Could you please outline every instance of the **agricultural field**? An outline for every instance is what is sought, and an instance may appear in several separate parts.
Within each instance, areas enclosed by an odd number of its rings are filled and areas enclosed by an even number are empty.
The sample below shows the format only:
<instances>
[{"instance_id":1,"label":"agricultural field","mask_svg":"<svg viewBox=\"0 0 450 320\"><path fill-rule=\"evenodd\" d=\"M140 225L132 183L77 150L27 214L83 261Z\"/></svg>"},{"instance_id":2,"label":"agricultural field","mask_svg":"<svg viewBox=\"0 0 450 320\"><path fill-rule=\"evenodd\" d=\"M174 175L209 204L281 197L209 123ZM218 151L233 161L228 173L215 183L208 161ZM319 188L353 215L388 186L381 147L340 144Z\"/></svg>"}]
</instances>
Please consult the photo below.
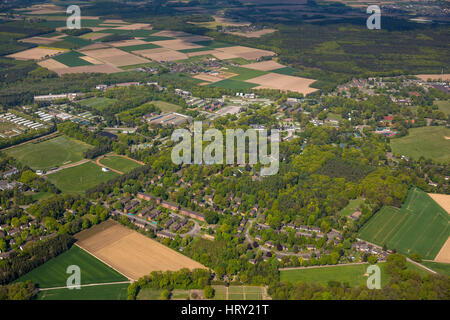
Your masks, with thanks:
<instances>
[{"instance_id":1,"label":"agricultural field","mask_svg":"<svg viewBox=\"0 0 450 320\"><path fill-rule=\"evenodd\" d=\"M352 265L342 265L318 267L307 268L303 269L285 270L280 270L280 281L286 281L296 283L299 281L320 283L318 284L326 285L331 281L337 281L343 283L347 283L351 286L358 286L362 285L365 286L367 282L367 276L365 275L367 270L368 264L354 264ZM382 286L388 283L389 277L386 271L386 264L382 262L377 264L380 268L381 272L381 284ZM408 269L416 271L423 275L429 273L413 264L408 262Z\"/></svg>"},{"instance_id":2,"label":"agricultural field","mask_svg":"<svg viewBox=\"0 0 450 320\"><path fill-rule=\"evenodd\" d=\"M16 282L23 282L29 280L41 288L65 287L68 275L66 272L68 266L73 265L79 266L81 271L81 285L103 283L120 282L127 281L127 279L119 273L106 265L88 253L76 246L72 246L69 250L63 253L19 278Z\"/></svg>"},{"instance_id":3,"label":"agricultural field","mask_svg":"<svg viewBox=\"0 0 450 320\"><path fill-rule=\"evenodd\" d=\"M439 252L450 235L449 216L447 212L435 202L432 199L428 194L416 188L411 189L405 202L401 208L386 206L376 213L361 229L358 236L363 239L381 246L385 245L390 249L395 249L404 254L419 253L423 259L433 260Z\"/></svg>"},{"instance_id":4,"label":"agricultural field","mask_svg":"<svg viewBox=\"0 0 450 320\"><path fill-rule=\"evenodd\" d=\"M78 140L71 139L64 135L37 143L29 143L15 147L4 152L16 159L23 164L28 166L34 170L47 170L54 167L77 162L83 159L83 152L93 147Z\"/></svg>"},{"instance_id":5,"label":"agricultural field","mask_svg":"<svg viewBox=\"0 0 450 320\"><path fill-rule=\"evenodd\" d=\"M108 155L100 160L100 164L105 165L105 166L119 171L125 173L130 171L141 166L140 164L132 160L119 156L112 155Z\"/></svg>"},{"instance_id":6,"label":"agricultural field","mask_svg":"<svg viewBox=\"0 0 450 320\"><path fill-rule=\"evenodd\" d=\"M77 291L76 289L70 290L66 288L42 291L38 293L35 299L40 300L126 300L128 295L127 291L129 284L125 283L118 284L113 284L94 286L83 287Z\"/></svg>"},{"instance_id":7,"label":"agricultural field","mask_svg":"<svg viewBox=\"0 0 450 320\"><path fill-rule=\"evenodd\" d=\"M391 139L391 144L392 150L395 155L404 155L416 160L417 160L422 156L438 162L445 162L450 160L450 152L448 152L450 145L450 129L442 126L431 126L427 127L422 127L409 129L409 135L396 139Z\"/></svg>"},{"instance_id":8,"label":"agricultural field","mask_svg":"<svg viewBox=\"0 0 450 320\"><path fill-rule=\"evenodd\" d=\"M218 87L226 89L240 89L245 90L254 88L258 86L258 84L228 79L220 81L208 85L214 87Z\"/></svg>"},{"instance_id":9,"label":"agricultural field","mask_svg":"<svg viewBox=\"0 0 450 320\"><path fill-rule=\"evenodd\" d=\"M356 198L358 199L354 199L350 200L348 205L339 212L339 215L343 217L347 217L354 213L364 202L366 200L362 198Z\"/></svg>"},{"instance_id":10,"label":"agricultural field","mask_svg":"<svg viewBox=\"0 0 450 320\"><path fill-rule=\"evenodd\" d=\"M129 278L135 280L154 271L178 270L184 268L194 269L199 268L205 268L203 265L139 233L123 226L112 220L109 220L79 233L75 237L78 241L78 245L99 259L112 267Z\"/></svg>"},{"instance_id":11,"label":"agricultural field","mask_svg":"<svg viewBox=\"0 0 450 320\"><path fill-rule=\"evenodd\" d=\"M92 65L93 64L81 58L86 56L75 51L69 51L71 52L64 53L60 55L54 57L53 60L55 60L69 67Z\"/></svg>"},{"instance_id":12,"label":"agricultural field","mask_svg":"<svg viewBox=\"0 0 450 320\"><path fill-rule=\"evenodd\" d=\"M263 300L265 293L264 287L256 286L231 286L227 287L222 285L213 285L214 290L215 292L213 300Z\"/></svg>"},{"instance_id":13,"label":"agricultural field","mask_svg":"<svg viewBox=\"0 0 450 320\"><path fill-rule=\"evenodd\" d=\"M114 171L103 172L101 167L91 162L86 162L86 163L73 167L67 168L57 172L48 175L48 180L54 184L57 188L66 193L72 193L83 194L88 189L118 176L120 175Z\"/></svg>"},{"instance_id":14,"label":"agricultural field","mask_svg":"<svg viewBox=\"0 0 450 320\"><path fill-rule=\"evenodd\" d=\"M450 277L450 263L441 263L430 261L422 261L421 264L439 273Z\"/></svg>"}]
</instances>

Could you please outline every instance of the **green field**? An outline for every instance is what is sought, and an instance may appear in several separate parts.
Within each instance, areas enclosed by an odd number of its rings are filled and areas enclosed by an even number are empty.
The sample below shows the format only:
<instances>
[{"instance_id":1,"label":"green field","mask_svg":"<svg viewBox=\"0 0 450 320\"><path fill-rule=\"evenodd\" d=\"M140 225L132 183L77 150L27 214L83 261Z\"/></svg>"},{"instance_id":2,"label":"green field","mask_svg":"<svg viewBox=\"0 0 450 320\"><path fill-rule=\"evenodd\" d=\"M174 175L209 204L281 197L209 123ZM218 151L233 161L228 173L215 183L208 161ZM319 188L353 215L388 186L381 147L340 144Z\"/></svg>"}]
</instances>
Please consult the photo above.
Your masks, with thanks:
<instances>
[{"instance_id":1,"label":"green field","mask_svg":"<svg viewBox=\"0 0 450 320\"><path fill-rule=\"evenodd\" d=\"M163 289L143 288L141 288L136 298L136 300L159 300L161 296Z\"/></svg>"},{"instance_id":2,"label":"green field","mask_svg":"<svg viewBox=\"0 0 450 320\"><path fill-rule=\"evenodd\" d=\"M18 282L30 280L41 288L49 288L66 286L66 282L69 275L66 272L68 266L72 265L76 265L80 267L81 275L81 285L90 284L116 282L128 281L126 278L88 253L76 246L72 246L69 250L61 254L53 259L38 267L16 280Z\"/></svg>"},{"instance_id":3,"label":"green field","mask_svg":"<svg viewBox=\"0 0 450 320\"><path fill-rule=\"evenodd\" d=\"M36 299L39 300L127 300L127 292L128 284L111 284L109 285L93 286L87 287L83 287L78 290L74 289L70 290L65 288L63 289L57 289L53 290L41 291L37 294Z\"/></svg>"},{"instance_id":4,"label":"green field","mask_svg":"<svg viewBox=\"0 0 450 320\"><path fill-rule=\"evenodd\" d=\"M343 283L347 282L351 286L366 285L367 282L366 271L369 265L367 264L360 264L356 265L342 265L323 267L289 270L280 270L280 281L286 281L296 283L299 281L319 283L323 285L327 285L329 281L337 281ZM381 284L382 286L388 283L389 277L385 269L386 269L385 263L377 263L381 271ZM408 269L416 271L423 275L428 272L410 263L407 263Z\"/></svg>"},{"instance_id":5,"label":"green field","mask_svg":"<svg viewBox=\"0 0 450 320\"><path fill-rule=\"evenodd\" d=\"M445 162L450 160L450 140L446 140L445 137L450 137L450 128L446 128L442 126L431 126L427 127L422 127L409 129L409 133L407 136L391 140L391 145L394 155L404 155L416 160L417 160L422 156L438 162Z\"/></svg>"},{"instance_id":6,"label":"green field","mask_svg":"<svg viewBox=\"0 0 450 320\"><path fill-rule=\"evenodd\" d=\"M226 71L232 73L236 74L238 75L231 78L229 79L232 80L239 81L243 81L247 80L261 76L268 74L268 72L256 70L240 67L235 67L231 66L226 68Z\"/></svg>"},{"instance_id":7,"label":"green field","mask_svg":"<svg viewBox=\"0 0 450 320\"><path fill-rule=\"evenodd\" d=\"M446 115L450 115L450 101L446 100L448 101L437 101L436 103L438 106L440 111L444 112Z\"/></svg>"},{"instance_id":8,"label":"green field","mask_svg":"<svg viewBox=\"0 0 450 320\"><path fill-rule=\"evenodd\" d=\"M35 170L46 170L58 166L79 161L83 159L83 152L91 148L91 146L80 141L69 138L66 136L58 136L58 137L37 143L29 143L4 151L9 155L15 158L24 165L26 165Z\"/></svg>"},{"instance_id":9,"label":"green field","mask_svg":"<svg viewBox=\"0 0 450 320\"><path fill-rule=\"evenodd\" d=\"M450 277L450 264L448 263L441 263L429 261L423 261L420 263L431 269L439 273Z\"/></svg>"},{"instance_id":10,"label":"green field","mask_svg":"<svg viewBox=\"0 0 450 320\"><path fill-rule=\"evenodd\" d=\"M57 188L66 193L73 193L82 194L88 189L118 176L120 175L114 171L104 172L102 171L101 167L91 162L88 162L78 166L65 169L52 174L48 175L48 180L54 184Z\"/></svg>"},{"instance_id":11,"label":"green field","mask_svg":"<svg viewBox=\"0 0 450 320\"><path fill-rule=\"evenodd\" d=\"M118 156L106 156L100 160L100 163L106 166L122 172L125 173L130 171L141 166L141 165L131 160Z\"/></svg>"},{"instance_id":12,"label":"green field","mask_svg":"<svg viewBox=\"0 0 450 320\"><path fill-rule=\"evenodd\" d=\"M75 51L69 51L71 52L64 53L60 55L55 56L53 59L64 64L65 65L69 67L92 65L93 64L89 62L82 59L80 58L84 56L84 55L79 53Z\"/></svg>"},{"instance_id":13,"label":"green field","mask_svg":"<svg viewBox=\"0 0 450 320\"><path fill-rule=\"evenodd\" d=\"M431 260L435 258L441 248L450 235L449 223L450 219L448 214L424 192L416 188L411 189L405 202L400 209L394 207L386 206L376 213L361 229L358 236L363 239L381 246L386 244L389 249L395 249L400 252L406 254L419 253L422 258Z\"/></svg>"},{"instance_id":14,"label":"green field","mask_svg":"<svg viewBox=\"0 0 450 320\"><path fill-rule=\"evenodd\" d=\"M100 111L106 109L110 106L114 104L117 100L103 97L93 97L91 98L86 99L79 101L77 101L77 103L83 106L96 109Z\"/></svg>"},{"instance_id":15,"label":"green field","mask_svg":"<svg viewBox=\"0 0 450 320\"><path fill-rule=\"evenodd\" d=\"M284 68L273 70L270 72L284 75L295 75L299 73L299 71L293 68L289 67L284 67Z\"/></svg>"},{"instance_id":16,"label":"green field","mask_svg":"<svg viewBox=\"0 0 450 320\"><path fill-rule=\"evenodd\" d=\"M247 82L234 80L230 79L226 79L218 82L209 84L208 86L214 87L218 87L226 89L242 89L244 90L253 88L259 86L258 84L249 83Z\"/></svg>"},{"instance_id":17,"label":"green field","mask_svg":"<svg viewBox=\"0 0 450 320\"><path fill-rule=\"evenodd\" d=\"M149 103L152 104L156 106L163 112L172 112L180 110L182 108L179 106L168 102L162 101L153 101Z\"/></svg>"},{"instance_id":18,"label":"green field","mask_svg":"<svg viewBox=\"0 0 450 320\"><path fill-rule=\"evenodd\" d=\"M343 209L339 212L339 215L343 217L347 217L354 213L359 207L360 206L364 203L365 199L361 198L357 198L357 199L350 200L348 205Z\"/></svg>"}]
</instances>

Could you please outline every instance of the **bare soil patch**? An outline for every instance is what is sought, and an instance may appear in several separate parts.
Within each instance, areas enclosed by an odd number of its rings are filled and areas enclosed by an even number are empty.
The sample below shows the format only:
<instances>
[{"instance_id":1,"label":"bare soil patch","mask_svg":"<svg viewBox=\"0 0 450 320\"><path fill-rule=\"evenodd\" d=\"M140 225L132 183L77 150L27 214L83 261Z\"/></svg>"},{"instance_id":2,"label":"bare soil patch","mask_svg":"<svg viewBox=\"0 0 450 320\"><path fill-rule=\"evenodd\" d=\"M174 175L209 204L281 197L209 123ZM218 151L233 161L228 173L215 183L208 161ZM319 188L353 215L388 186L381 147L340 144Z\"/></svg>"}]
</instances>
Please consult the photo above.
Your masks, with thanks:
<instances>
[{"instance_id":1,"label":"bare soil patch","mask_svg":"<svg viewBox=\"0 0 450 320\"><path fill-rule=\"evenodd\" d=\"M140 64L149 62L149 60L142 58L127 52L122 51L116 48L107 48L103 49L83 51L83 53L95 59L103 62L107 64L111 64L117 67L131 65Z\"/></svg>"},{"instance_id":2,"label":"bare soil patch","mask_svg":"<svg viewBox=\"0 0 450 320\"><path fill-rule=\"evenodd\" d=\"M265 29L256 31L248 32L226 32L229 34L245 37L250 38L259 38L265 35L273 33L277 31L276 29Z\"/></svg>"},{"instance_id":3,"label":"bare soil patch","mask_svg":"<svg viewBox=\"0 0 450 320\"><path fill-rule=\"evenodd\" d=\"M97 65L80 66L61 69L53 69L52 71L56 72L59 75L67 74L72 73L104 73L109 74L124 71L112 65L106 64L95 64Z\"/></svg>"},{"instance_id":4,"label":"bare soil patch","mask_svg":"<svg viewBox=\"0 0 450 320\"><path fill-rule=\"evenodd\" d=\"M252 48L248 47L240 46L232 46L234 47L219 48L218 51L237 56L243 58L247 60L255 60L262 57L267 56L273 56L276 54L275 53L271 51Z\"/></svg>"},{"instance_id":5,"label":"bare soil patch","mask_svg":"<svg viewBox=\"0 0 450 320\"><path fill-rule=\"evenodd\" d=\"M40 66L48 69L52 71L53 71L56 69L61 69L68 68L67 66L53 59L46 59L48 60L44 60L37 63Z\"/></svg>"},{"instance_id":6,"label":"bare soil patch","mask_svg":"<svg viewBox=\"0 0 450 320\"><path fill-rule=\"evenodd\" d=\"M243 67L256 70L265 71L270 71L283 68L287 67L273 60L268 60L270 61L266 61L243 65L241 66Z\"/></svg>"},{"instance_id":7,"label":"bare soil patch","mask_svg":"<svg viewBox=\"0 0 450 320\"><path fill-rule=\"evenodd\" d=\"M161 47L170 49L175 50L180 50L193 49L202 48L202 46L196 44L188 41L186 41L183 39L176 39L172 40L167 40L150 42Z\"/></svg>"},{"instance_id":8,"label":"bare soil patch","mask_svg":"<svg viewBox=\"0 0 450 320\"><path fill-rule=\"evenodd\" d=\"M306 94L316 91L318 89L311 88L310 86L315 80L304 78L285 75L272 73L270 73L265 75L251 79L247 80L246 82L258 84L261 85L255 89L273 89L285 91L291 91Z\"/></svg>"},{"instance_id":9,"label":"bare soil patch","mask_svg":"<svg viewBox=\"0 0 450 320\"><path fill-rule=\"evenodd\" d=\"M40 60L46 57L50 57L56 55L56 54L64 52L65 50L50 49L37 47L37 48L28 49L23 51L12 54L7 56L18 60Z\"/></svg>"},{"instance_id":10,"label":"bare soil patch","mask_svg":"<svg viewBox=\"0 0 450 320\"><path fill-rule=\"evenodd\" d=\"M415 75L415 76L424 81L426 81L429 79L435 80L439 80L442 78L443 81L450 81L450 74L418 74L420 75Z\"/></svg>"}]
</instances>

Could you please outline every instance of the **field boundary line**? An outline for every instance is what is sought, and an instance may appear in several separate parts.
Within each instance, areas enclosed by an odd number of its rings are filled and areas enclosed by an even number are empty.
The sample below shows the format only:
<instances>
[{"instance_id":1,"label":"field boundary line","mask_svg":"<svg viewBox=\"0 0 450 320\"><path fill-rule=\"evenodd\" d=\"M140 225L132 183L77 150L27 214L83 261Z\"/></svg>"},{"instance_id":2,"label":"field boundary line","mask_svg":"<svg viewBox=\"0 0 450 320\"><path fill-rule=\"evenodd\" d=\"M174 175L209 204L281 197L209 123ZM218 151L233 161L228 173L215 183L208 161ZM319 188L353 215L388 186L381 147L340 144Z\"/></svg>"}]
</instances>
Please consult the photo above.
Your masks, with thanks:
<instances>
[{"instance_id":1,"label":"field boundary line","mask_svg":"<svg viewBox=\"0 0 450 320\"><path fill-rule=\"evenodd\" d=\"M125 277L131 281L136 281L136 280L126 275L119 271L115 268L101 259L84 248L80 246L77 243L73 244L75 245L86 252L94 257L111 268Z\"/></svg>"},{"instance_id":2,"label":"field boundary line","mask_svg":"<svg viewBox=\"0 0 450 320\"><path fill-rule=\"evenodd\" d=\"M129 283L128 284L132 283L132 281L123 281L119 282L115 282L101 283L96 283L90 284L80 285L80 287L86 287L99 286L110 285L125 284ZM64 287L59 287L43 288L39 288L39 291L46 291L62 289L70 289L66 286L62 286Z\"/></svg>"}]
</instances>

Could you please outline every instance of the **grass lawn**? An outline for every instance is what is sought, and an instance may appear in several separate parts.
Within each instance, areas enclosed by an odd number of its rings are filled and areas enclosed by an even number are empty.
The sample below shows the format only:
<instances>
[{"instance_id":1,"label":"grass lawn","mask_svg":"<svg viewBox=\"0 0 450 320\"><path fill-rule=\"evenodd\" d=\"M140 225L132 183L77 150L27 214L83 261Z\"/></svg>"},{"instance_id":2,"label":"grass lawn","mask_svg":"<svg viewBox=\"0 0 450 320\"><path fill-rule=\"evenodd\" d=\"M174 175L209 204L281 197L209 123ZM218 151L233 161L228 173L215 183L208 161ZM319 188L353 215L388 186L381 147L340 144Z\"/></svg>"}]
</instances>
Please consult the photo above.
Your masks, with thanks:
<instances>
[{"instance_id":1,"label":"grass lawn","mask_svg":"<svg viewBox=\"0 0 450 320\"><path fill-rule=\"evenodd\" d=\"M450 277L450 264L446 263L441 263L429 261L423 261L420 263L431 269L439 273Z\"/></svg>"},{"instance_id":2,"label":"grass lawn","mask_svg":"<svg viewBox=\"0 0 450 320\"><path fill-rule=\"evenodd\" d=\"M131 160L118 156L106 156L100 160L100 163L106 166L122 172L125 173L130 171L136 168L141 166L141 165Z\"/></svg>"},{"instance_id":3,"label":"grass lawn","mask_svg":"<svg viewBox=\"0 0 450 320\"><path fill-rule=\"evenodd\" d=\"M366 285L368 277L364 276L369 265L367 264L363 264L359 265L343 265L323 267L291 270L280 270L280 281L286 281L296 283L299 281L319 283L323 285L327 285L329 281L337 281L342 283L346 282L351 286ZM385 269L386 268L385 263L378 263L381 271L381 284L382 286L388 283L389 277ZM426 274L428 272L408 262L408 269L414 270L422 274Z\"/></svg>"},{"instance_id":4,"label":"grass lawn","mask_svg":"<svg viewBox=\"0 0 450 320\"><path fill-rule=\"evenodd\" d=\"M163 289L143 288L142 288L139 292L136 298L136 300L159 300L161 296Z\"/></svg>"},{"instance_id":5,"label":"grass lawn","mask_svg":"<svg viewBox=\"0 0 450 320\"><path fill-rule=\"evenodd\" d=\"M81 285L90 284L127 281L127 278L122 275L88 253L76 246L72 246L69 250L63 253L19 278L15 282L20 282L30 280L41 288L48 288L66 286L66 282L69 275L66 272L68 266L72 265L76 265L80 267L81 275Z\"/></svg>"},{"instance_id":6,"label":"grass lawn","mask_svg":"<svg viewBox=\"0 0 450 320\"><path fill-rule=\"evenodd\" d=\"M33 201L36 201L49 198L50 197L54 194L50 192L39 192L35 193L33 192L31 193L30 193L32 197Z\"/></svg>"},{"instance_id":7,"label":"grass lawn","mask_svg":"<svg viewBox=\"0 0 450 320\"><path fill-rule=\"evenodd\" d=\"M60 289L44 291L40 291L37 295L35 299L40 300L127 300L127 292L128 284L111 284L109 285L94 286L88 287L83 287L78 290L75 289L71 290L64 288L65 289Z\"/></svg>"},{"instance_id":8,"label":"grass lawn","mask_svg":"<svg viewBox=\"0 0 450 320\"><path fill-rule=\"evenodd\" d=\"M422 127L409 129L409 133L407 136L391 140L391 145L394 155L405 155L416 160L417 160L422 156L438 162L444 162L450 160L450 140L446 140L445 137L450 137L450 128L446 128L442 126L431 126L427 127Z\"/></svg>"},{"instance_id":9,"label":"grass lawn","mask_svg":"<svg viewBox=\"0 0 450 320\"><path fill-rule=\"evenodd\" d=\"M65 169L49 175L48 176L49 181L62 191L66 193L73 193L82 194L88 189L118 176L120 175L114 171L104 172L102 171L101 167L91 162L88 162L78 166Z\"/></svg>"},{"instance_id":10,"label":"grass lawn","mask_svg":"<svg viewBox=\"0 0 450 320\"><path fill-rule=\"evenodd\" d=\"M438 106L440 111L444 112L446 115L450 115L450 101L446 100L448 101L437 101L436 103Z\"/></svg>"},{"instance_id":11,"label":"grass lawn","mask_svg":"<svg viewBox=\"0 0 450 320\"><path fill-rule=\"evenodd\" d=\"M423 259L433 260L450 235L450 229L449 224L450 218L447 212L438 205L429 195L417 188L413 188L409 192L407 199L401 208L386 206L376 213L361 229L358 236L363 239L381 246L386 244L389 249L395 249L404 254L419 253Z\"/></svg>"},{"instance_id":12,"label":"grass lawn","mask_svg":"<svg viewBox=\"0 0 450 320\"><path fill-rule=\"evenodd\" d=\"M171 298L173 300L177 300L179 299L186 300L190 297L189 296L190 291L188 290L175 289L172 291Z\"/></svg>"},{"instance_id":13,"label":"grass lawn","mask_svg":"<svg viewBox=\"0 0 450 320\"><path fill-rule=\"evenodd\" d=\"M110 106L114 104L117 100L103 97L94 97L86 99L79 101L77 101L77 103L83 106L93 108L101 111L102 110L106 109Z\"/></svg>"},{"instance_id":14,"label":"grass lawn","mask_svg":"<svg viewBox=\"0 0 450 320\"><path fill-rule=\"evenodd\" d=\"M179 110L182 108L179 106L168 102L162 101L153 101L149 103L152 104L156 106L163 112L174 112Z\"/></svg>"},{"instance_id":15,"label":"grass lawn","mask_svg":"<svg viewBox=\"0 0 450 320\"><path fill-rule=\"evenodd\" d=\"M364 203L365 199L361 198L357 198L357 199L350 200L348 205L339 212L339 215L345 217L347 217L354 213L359 207L361 205Z\"/></svg>"},{"instance_id":16,"label":"grass lawn","mask_svg":"<svg viewBox=\"0 0 450 320\"><path fill-rule=\"evenodd\" d=\"M9 155L15 158L23 164L27 165L34 170L47 170L53 167L75 162L79 161L83 159L83 152L93 147L92 146L77 140L72 139L66 136L58 136L58 137L37 143L29 143L4 151Z\"/></svg>"}]
</instances>

